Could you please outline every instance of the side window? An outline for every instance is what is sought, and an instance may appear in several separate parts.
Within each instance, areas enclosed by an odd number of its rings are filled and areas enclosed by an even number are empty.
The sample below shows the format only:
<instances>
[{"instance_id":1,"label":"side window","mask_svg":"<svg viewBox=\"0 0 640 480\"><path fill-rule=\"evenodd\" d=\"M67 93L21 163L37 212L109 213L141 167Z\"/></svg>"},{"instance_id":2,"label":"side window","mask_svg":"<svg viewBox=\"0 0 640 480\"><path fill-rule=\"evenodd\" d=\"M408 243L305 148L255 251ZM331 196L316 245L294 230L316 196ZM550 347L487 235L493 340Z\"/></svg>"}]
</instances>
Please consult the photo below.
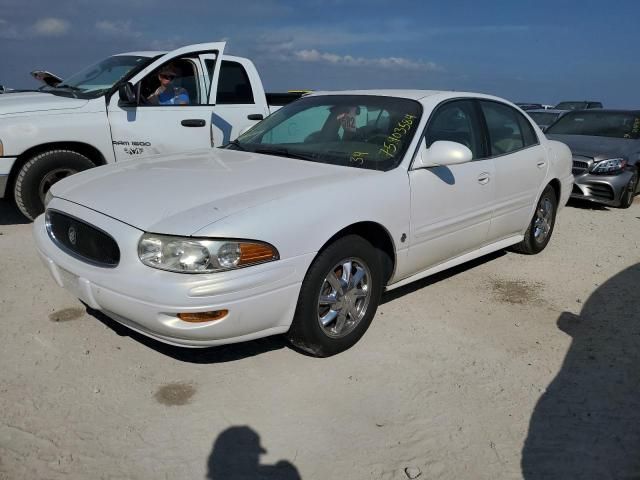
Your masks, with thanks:
<instances>
[{"instance_id":1,"label":"side window","mask_svg":"<svg viewBox=\"0 0 640 480\"><path fill-rule=\"evenodd\" d=\"M244 68L240 63L222 60L216 100L216 104L254 104L254 98L249 78Z\"/></svg>"},{"instance_id":2,"label":"side window","mask_svg":"<svg viewBox=\"0 0 640 480\"><path fill-rule=\"evenodd\" d=\"M437 109L431 118L429 124L426 134L426 144L429 148L434 142L442 140L456 142L466 146L473 152L473 159L483 158L485 156L482 145L481 130L475 110L473 102L469 100L457 100L446 103Z\"/></svg>"},{"instance_id":3,"label":"side window","mask_svg":"<svg viewBox=\"0 0 640 480\"><path fill-rule=\"evenodd\" d=\"M527 147L535 145L539 143L537 136L531 124L524 116L517 112L517 114L520 125L521 130L523 134L524 146Z\"/></svg>"},{"instance_id":4,"label":"side window","mask_svg":"<svg viewBox=\"0 0 640 480\"><path fill-rule=\"evenodd\" d=\"M486 122L488 128L490 149L493 156L505 154L519 150L525 147L525 142L518 116L518 112L506 105L496 102L480 101L481 106Z\"/></svg>"},{"instance_id":5,"label":"side window","mask_svg":"<svg viewBox=\"0 0 640 480\"><path fill-rule=\"evenodd\" d=\"M141 106L150 105L162 106L201 105L199 81L196 68L192 60L184 58L177 58L159 67L144 78L140 83Z\"/></svg>"}]
</instances>

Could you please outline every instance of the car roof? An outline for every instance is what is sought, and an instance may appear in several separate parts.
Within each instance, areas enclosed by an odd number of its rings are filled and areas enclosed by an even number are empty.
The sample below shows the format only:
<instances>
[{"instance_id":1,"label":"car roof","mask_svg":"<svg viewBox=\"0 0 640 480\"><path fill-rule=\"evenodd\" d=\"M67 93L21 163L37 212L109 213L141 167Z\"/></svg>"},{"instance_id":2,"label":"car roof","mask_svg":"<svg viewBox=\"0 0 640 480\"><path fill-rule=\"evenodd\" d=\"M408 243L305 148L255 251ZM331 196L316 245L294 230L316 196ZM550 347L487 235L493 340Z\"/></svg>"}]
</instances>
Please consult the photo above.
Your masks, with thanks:
<instances>
[{"instance_id":1,"label":"car roof","mask_svg":"<svg viewBox=\"0 0 640 480\"><path fill-rule=\"evenodd\" d=\"M578 113L625 113L629 114L640 115L640 110L634 109L582 109L580 110L570 110L565 112Z\"/></svg>"},{"instance_id":2,"label":"car roof","mask_svg":"<svg viewBox=\"0 0 640 480\"><path fill-rule=\"evenodd\" d=\"M119 53L114 56L136 56L152 58L161 55L163 55L168 52L160 51L133 51L131 52Z\"/></svg>"},{"instance_id":3,"label":"car roof","mask_svg":"<svg viewBox=\"0 0 640 480\"><path fill-rule=\"evenodd\" d=\"M412 99L413 100L421 100L430 97L440 97L444 100L447 99L471 97L476 98L481 98L503 102L511 103L504 99L490 95L474 92L451 91L439 90L423 90L401 89L369 89L367 90L348 90L326 91L315 91L305 96L334 95L364 95L385 96Z\"/></svg>"}]
</instances>

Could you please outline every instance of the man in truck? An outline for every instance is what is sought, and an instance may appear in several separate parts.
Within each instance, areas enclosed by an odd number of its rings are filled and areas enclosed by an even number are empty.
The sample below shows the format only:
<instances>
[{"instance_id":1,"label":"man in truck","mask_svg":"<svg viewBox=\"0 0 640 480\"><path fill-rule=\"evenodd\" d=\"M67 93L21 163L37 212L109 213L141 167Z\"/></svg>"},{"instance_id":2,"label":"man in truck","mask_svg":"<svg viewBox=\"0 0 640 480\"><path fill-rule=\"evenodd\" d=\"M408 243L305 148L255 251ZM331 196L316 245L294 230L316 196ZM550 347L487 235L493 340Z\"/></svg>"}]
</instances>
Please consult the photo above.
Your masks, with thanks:
<instances>
[{"instance_id":1,"label":"man in truck","mask_svg":"<svg viewBox=\"0 0 640 480\"><path fill-rule=\"evenodd\" d=\"M158 74L158 81L160 82L160 86L156 89L154 93L147 98L150 104L161 105L187 105L190 103L188 91L181 87L176 86L173 82L178 76L176 67L172 64L167 64L161 68Z\"/></svg>"}]
</instances>

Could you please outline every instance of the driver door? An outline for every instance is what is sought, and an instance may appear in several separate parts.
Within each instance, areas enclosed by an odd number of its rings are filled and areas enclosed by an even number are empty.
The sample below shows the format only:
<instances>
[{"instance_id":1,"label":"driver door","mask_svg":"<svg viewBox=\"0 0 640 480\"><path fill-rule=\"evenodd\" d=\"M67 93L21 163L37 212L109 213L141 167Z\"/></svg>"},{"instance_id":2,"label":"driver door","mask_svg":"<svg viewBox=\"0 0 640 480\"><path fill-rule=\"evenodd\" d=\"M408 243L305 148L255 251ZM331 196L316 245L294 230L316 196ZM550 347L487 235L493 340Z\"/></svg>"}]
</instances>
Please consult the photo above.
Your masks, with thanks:
<instances>
[{"instance_id":1,"label":"driver door","mask_svg":"<svg viewBox=\"0 0 640 480\"><path fill-rule=\"evenodd\" d=\"M473 157L472 161L456 165L425 168L412 168L409 172L411 195L411 221L409 255L410 274L414 274L483 246L487 241L495 198L495 173L494 160L489 158L477 108L472 99L461 99L447 102L438 107L430 119L427 130L419 148L424 149L430 147L435 141L442 140L455 142L465 145L472 151Z\"/></svg>"},{"instance_id":2,"label":"driver door","mask_svg":"<svg viewBox=\"0 0 640 480\"><path fill-rule=\"evenodd\" d=\"M111 128L114 153L117 161L146 157L154 155L182 153L189 151L216 147L212 134L211 123L214 106L210 101L209 80L204 78L206 74L202 69L201 56L205 55L210 59L216 59L212 79L217 80L225 44L224 41L187 46L170 52L153 62L131 79L138 98L138 105L122 104L117 93L112 96L108 106L108 115ZM153 105L146 100L155 90L159 84L158 76L159 68L170 63L177 72L171 86L188 93L188 104Z\"/></svg>"}]
</instances>

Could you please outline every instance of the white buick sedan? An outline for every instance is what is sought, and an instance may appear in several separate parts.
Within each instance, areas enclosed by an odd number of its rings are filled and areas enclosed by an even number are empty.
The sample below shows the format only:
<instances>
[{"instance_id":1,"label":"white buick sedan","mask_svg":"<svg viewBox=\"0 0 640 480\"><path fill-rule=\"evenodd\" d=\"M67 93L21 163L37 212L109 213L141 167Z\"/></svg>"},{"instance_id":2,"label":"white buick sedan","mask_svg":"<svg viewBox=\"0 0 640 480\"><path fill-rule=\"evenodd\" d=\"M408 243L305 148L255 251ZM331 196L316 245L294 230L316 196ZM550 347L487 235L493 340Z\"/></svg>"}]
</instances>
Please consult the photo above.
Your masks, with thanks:
<instances>
[{"instance_id":1,"label":"white buick sedan","mask_svg":"<svg viewBox=\"0 0 640 480\"><path fill-rule=\"evenodd\" d=\"M74 293L82 302L137 331L161 341L180 346L199 347L231 343L285 333L294 345L316 356L333 355L354 345L370 326L383 292L508 246L531 255L543 250L551 238L557 211L566 203L572 188L571 154L566 145L546 139L537 126L513 104L496 97L470 93L429 91L350 91L310 95L279 110L223 149L109 165L77 174L54 185L47 199L46 212L35 221L34 230L38 251L57 283Z\"/></svg>"}]
</instances>

